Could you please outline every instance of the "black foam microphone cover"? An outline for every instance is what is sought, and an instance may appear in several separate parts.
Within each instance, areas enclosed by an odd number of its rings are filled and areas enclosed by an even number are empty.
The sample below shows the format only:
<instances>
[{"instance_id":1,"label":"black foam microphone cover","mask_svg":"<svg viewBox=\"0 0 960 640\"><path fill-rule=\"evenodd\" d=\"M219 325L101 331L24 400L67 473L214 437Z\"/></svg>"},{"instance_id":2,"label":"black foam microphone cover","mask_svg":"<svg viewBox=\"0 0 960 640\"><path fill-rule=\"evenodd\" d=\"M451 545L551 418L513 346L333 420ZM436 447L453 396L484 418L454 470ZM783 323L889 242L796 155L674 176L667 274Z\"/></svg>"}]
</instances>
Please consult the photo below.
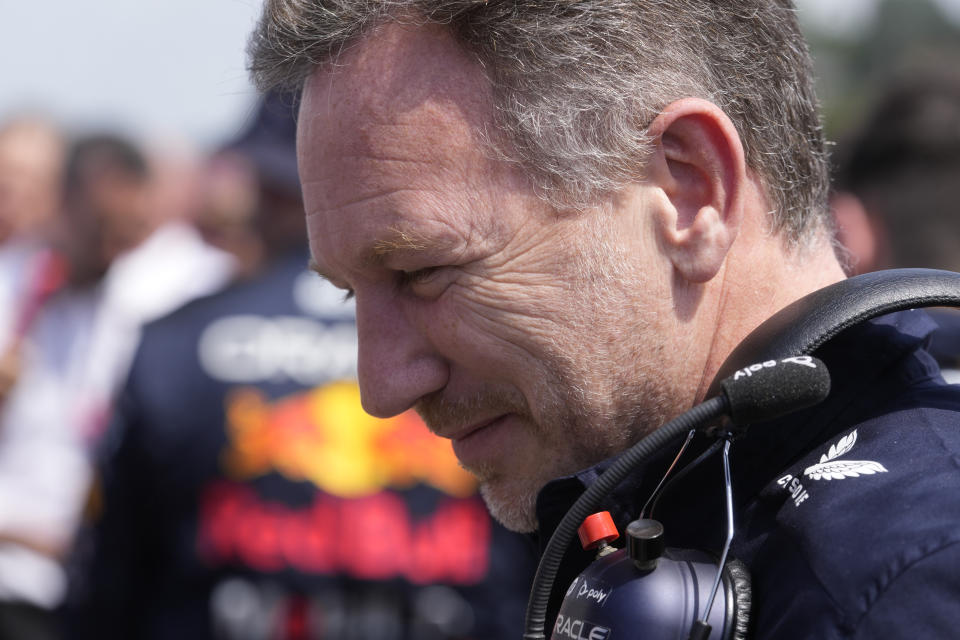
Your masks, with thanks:
<instances>
[{"instance_id":1,"label":"black foam microphone cover","mask_svg":"<svg viewBox=\"0 0 960 640\"><path fill-rule=\"evenodd\" d=\"M830 377L824 362L807 354L757 363L743 368L721 382L721 387L729 403L729 416L736 425L745 425L773 419L791 412L817 404L826 398L830 390Z\"/></svg>"}]
</instances>

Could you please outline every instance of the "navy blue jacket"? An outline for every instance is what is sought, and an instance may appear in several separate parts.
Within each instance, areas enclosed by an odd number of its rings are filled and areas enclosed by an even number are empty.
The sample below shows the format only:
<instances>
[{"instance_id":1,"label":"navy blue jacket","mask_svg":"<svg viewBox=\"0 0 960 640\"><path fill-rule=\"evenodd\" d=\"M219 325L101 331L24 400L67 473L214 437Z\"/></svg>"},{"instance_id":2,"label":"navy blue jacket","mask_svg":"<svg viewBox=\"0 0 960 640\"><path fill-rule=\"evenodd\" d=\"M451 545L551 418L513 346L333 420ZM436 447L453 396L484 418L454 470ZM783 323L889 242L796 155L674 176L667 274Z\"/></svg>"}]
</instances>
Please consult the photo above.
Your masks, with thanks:
<instances>
[{"instance_id":1,"label":"navy blue jacket","mask_svg":"<svg viewBox=\"0 0 960 640\"><path fill-rule=\"evenodd\" d=\"M945 384L923 343L935 325L923 311L897 313L851 328L829 342L815 354L827 364L832 376L832 393L822 405L754 427L732 445L731 459L737 530L731 553L749 566L753 585L753 639L907 639L960 637L960 390ZM724 534L722 467L715 455L661 498L655 517L665 524L667 546L719 551ZM665 451L617 488L606 502L621 530L636 516L676 451ZM552 531L572 501L610 464L606 462L581 473L549 483L539 495L538 510L543 535ZM548 622L554 618L567 584L590 562L592 553L570 549L551 601Z\"/></svg>"}]
</instances>

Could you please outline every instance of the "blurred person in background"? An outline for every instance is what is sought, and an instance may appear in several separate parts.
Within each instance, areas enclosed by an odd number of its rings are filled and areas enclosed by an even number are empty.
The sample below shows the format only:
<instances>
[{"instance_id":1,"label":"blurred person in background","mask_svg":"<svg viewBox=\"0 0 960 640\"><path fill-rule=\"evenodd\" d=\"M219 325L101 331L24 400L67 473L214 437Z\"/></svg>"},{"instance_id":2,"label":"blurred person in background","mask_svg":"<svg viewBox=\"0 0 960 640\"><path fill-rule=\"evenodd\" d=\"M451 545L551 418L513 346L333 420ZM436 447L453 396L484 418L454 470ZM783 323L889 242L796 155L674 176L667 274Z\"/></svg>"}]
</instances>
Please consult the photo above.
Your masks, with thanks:
<instances>
[{"instance_id":1,"label":"blurred person in background","mask_svg":"<svg viewBox=\"0 0 960 640\"><path fill-rule=\"evenodd\" d=\"M59 204L59 185L63 159L64 145L61 135L54 125L37 116L24 116L11 119L0 125L0 245L4 246L19 240L36 242L54 218Z\"/></svg>"},{"instance_id":2,"label":"blurred person in background","mask_svg":"<svg viewBox=\"0 0 960 640\"><path fill-rule=\"evenodd\" d=\"M228 147L212 155L205 165L203 171L204 178L200 187L203 205L198 212L197 225L203 237L208 243L232 254L237 261L237 276L242 279L249 278L259 272L266 257L264 253L264 239L257 228L265 223L255 220L257 209L261 207L259 190L262 182L250 158Z\"/></svg>"},{"instance_id":3,"label":"blurred person in background","mask_svg":"<svg viewBox=\"0 0 960 640\"><path fill-rule=\"evenodd\" d=\"M425 640L518 637L535 560L531 543L493 523L478 495L474 478L458 467L449 443L432 436L413 412L383 421L363 413L355 381L356 334L353 304L307 271L303 211L295 158L292 98L272 94L247 130L213 157L207 179L208 208L199 220L208 238L242 257L244 277L222 292L194 302L147 327L108 435L102 468L102 506L71 597L67 625L78 638L215 638L227 640L289 640L309 638Z\"/></svg>"},{"instance_id":4,"label":"blurred person in background","mask_svg":"<svg viewBox=\"0 0 960 640\"><path fill-rule=\"evenodd\" d=\"M888 84L861 127L838 146L836 157L835 186L831 201L837 223L839 241L845 253L849 273L858 274L884 268L920 267L960 271L960 132L960 59L942 54L896 75ZM937 359L949 381L960 381L960 313L946 309L931 312L941 328L933 334L930 350Z\"/></svg>"},{"instance_id":5,"label":"blurred person in background","mask_svg":"<svg viewBox=\"0 0 960 640\"><path fill-rule=\"evenodd\" d=\"M232 273L232 262L227 255L203 244L196 231L180 223L164 223L163 213L150 208L151 175L142 153L132 142L115 134L85 136L73 142L67 151L62 184L62 202L50 242L66 263L66 280L40 310L26 337L20 370L0 416L0 637L41 638L53 636L50 612L61 603L67 585L61 561L69 549L90 482L89 447L105 426L113 397L128 368L142 324L220 286Z\"/></svg>"},{"instance_id":6,"label":"blurred person in background","mask_svg":"<svg viewBox=\"0 0 960 640\"><path fill-rule=\"evenodd\" d=\"M146 146L149 167L153 176L152 182L151 207L156 211L162 212L163 219L169 223L179 221L194 227L202 199L200 189L203 182L202 157L188 140L171 137L164 139L148 142Z\"/></svg>"},{"instance_id":7,"label":"blurred person in background","mask_svg":"<svg viewBox=\"0 0 960 640\"><path fill-rule=\"evenodd\" d=\"M0 404L4 400L19 374L22 339L43 299L49 292L45 276L50 260L43 248L59 204L59 186L63 161L64 141L54 125L37 116L15 117L0 126Z\"/></svg>"}]
</instances>

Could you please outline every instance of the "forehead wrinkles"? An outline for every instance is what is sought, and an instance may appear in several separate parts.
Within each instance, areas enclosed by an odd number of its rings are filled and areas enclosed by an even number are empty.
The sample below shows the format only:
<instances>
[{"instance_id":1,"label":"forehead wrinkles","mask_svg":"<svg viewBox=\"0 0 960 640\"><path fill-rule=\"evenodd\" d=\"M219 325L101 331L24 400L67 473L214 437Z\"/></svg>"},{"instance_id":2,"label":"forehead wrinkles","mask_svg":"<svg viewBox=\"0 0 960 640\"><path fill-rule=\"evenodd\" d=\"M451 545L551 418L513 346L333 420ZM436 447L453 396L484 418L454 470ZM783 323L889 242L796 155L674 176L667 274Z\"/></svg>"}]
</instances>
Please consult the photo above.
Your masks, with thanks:
<instances>
[{"instance_id":1,"label":"forehead wrinkles","mask_svg":"<svg viewBox=\"0 0 960 640\"><path fill-rule=\"evenodd\" d=\"M439 25L418 27L385 23L351 46L333 62L320 66L307 81L305 92L325 101L323 106L318 99L314 109L324 106L326 111L341 113L355 123L399 123L414 120L416 115L424 110L432 110L438 119L451 118L468 124L479 133L491 119L493 105L492 88L479 63L462 49L447 29Z\"/></svg>"},{"instance_id":2,"label":"forehead wrinkles","mask_svg":"<svg viewBox=\"0 0 960 640\"><path fill-rule=\"evenodd\" d=\"M446 30L438 25L419 28L386 24L345 52L336 62L319 68L307 81L302 102L298 142L302 182L323 209L341 206L395 189L410 188L439 190L450 184L478 187L481 175L491 173L491 161L482 142L488 123L492 121L492 90L478 63L464 53ZM342 175L367 169L363 185L343 180Z\"/></svg>"},{"instance_id":3,"label":"forehead wrinkles","mask_svg":"<svg viewBox=\"0 0 960 640\"><path fill-rule=\"evenodd\" d=\"M379 241L380 232L410 215L455 229L464 243L490 237L504 188L511 190L525 187L523 178L502 179L511 169L485 153L481 132L492 118L492 88L477 63L466 55L443 27L416 28L387 25L346 51L336 63L318 69L308 80L304 93L298 138L302 180L308 201L308 215L318 230L355 234L367 212L375 213L364 232L370 246ZM321 220L334 211L352 219L353 232L343 228L335 230ZM318 240L328 247L347 238L329 236ZM499 194L491 186L499 182Z\"/></svg>"},{"instance_id":4,"label":"forehead wrinkles","mask_svg":"<svg viewBox=\"0 0 960 640\"><path fill-rule=\"evenodd\" d=\"M403 111L414 108L425 100L444 100L463 107L465 114L490 113L492 106L492 86L487 80L479 63L462 48L448 30L439 24L416 27L385 23L351 49L354 59L345 61L344 68L350 68L350 75L361 89L373 95L367 99L372 110Z\"/></svg>"}]
</instances>

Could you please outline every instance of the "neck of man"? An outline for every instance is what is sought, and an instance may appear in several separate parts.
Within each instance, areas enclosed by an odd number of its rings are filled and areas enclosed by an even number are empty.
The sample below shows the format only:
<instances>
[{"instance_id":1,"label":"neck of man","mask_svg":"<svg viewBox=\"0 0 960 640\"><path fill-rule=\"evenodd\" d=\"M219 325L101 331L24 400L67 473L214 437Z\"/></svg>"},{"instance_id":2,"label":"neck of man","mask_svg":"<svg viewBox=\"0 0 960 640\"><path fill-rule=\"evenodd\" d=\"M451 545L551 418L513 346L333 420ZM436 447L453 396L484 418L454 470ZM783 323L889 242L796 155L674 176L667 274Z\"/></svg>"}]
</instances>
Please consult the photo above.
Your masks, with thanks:
<instances>
[{"instance_id":1,"label":"neck of man","mask_svg":"<svg viewBox=\"0 0 960 640\"><path fill-rule=\"evenodd\" d=\"M752 331L779 310L810 293L846 278L835 253L829 231L820 228L812 241L800 246L788 246L785 238L770 233L762 219L748 217L713 285L715 318L712 324L713 329L703 362L703 372L696 391L695 401L701 401L723 362L736 346Z\"/></svg>"}]
</instances>

